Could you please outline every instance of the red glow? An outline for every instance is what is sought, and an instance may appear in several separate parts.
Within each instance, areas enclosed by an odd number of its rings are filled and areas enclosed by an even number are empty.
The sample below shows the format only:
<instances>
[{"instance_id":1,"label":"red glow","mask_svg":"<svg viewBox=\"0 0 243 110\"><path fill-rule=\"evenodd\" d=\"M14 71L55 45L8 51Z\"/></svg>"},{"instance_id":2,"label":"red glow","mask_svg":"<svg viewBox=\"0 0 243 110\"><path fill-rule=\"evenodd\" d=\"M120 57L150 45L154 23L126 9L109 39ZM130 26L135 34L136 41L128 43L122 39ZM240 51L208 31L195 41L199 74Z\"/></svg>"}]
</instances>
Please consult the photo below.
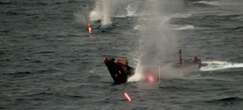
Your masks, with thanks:
<instances>
[{"instance_id":1,"label":"red glow","mask_svg":"<svg viewBox=\"0 0 243 110\"><path fill-rule=\"evenodd\" d=\"M145 79L147 82L152 84L155 83L157 78L156 79L156 74L152 72L148 72L145 77Z\"/></svg>"},{"instance_id":2,"label":"red glow","mask_svg":"<svg viewBox=\"0 0 243 110\"><path fill-rule=\"evenodd\" d=\"M148 75L147 78L150 83L154 83L155 81L155 77L152 75Z\"/></svg>"},{"instance_id":3,"label":"red glow","mask_svg":"<svg viewBox=\"0 0 243 110\"><path fill-rule=\"evenodd\" d=\"M127 92L124 92L123 94L126 99L130 102L132 101L131 97L129 96Z\"/></svg>"},{"instance_id":4,"label":"red glow","mask_svg":"<svg viewBox=\"0 0 243 110\"><path fill-rule=\"evenodd\" d=\"M91 25L92 24L88 23L88 30L89 34L92 34L93 30Z\"/></svg>"}]
</instances>

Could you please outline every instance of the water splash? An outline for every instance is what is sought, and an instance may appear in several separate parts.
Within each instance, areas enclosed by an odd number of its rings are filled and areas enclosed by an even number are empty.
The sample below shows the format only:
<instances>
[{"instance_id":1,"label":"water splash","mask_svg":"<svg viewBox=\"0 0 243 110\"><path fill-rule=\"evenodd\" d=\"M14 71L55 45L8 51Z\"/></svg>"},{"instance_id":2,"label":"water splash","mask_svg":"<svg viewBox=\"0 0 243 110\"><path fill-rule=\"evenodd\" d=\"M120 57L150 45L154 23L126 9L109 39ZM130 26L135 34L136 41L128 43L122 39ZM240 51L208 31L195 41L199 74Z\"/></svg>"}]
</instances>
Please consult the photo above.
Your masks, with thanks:
<instances>
[{"instance_id":1,"label":"water splash","mask_svg":"<svg viewBox=\"0 0 243 110\"><path fill-rule=\"evenodd\" d=\"M89 16L89 20L91 21L95 21L103 19L102 18L102 1L100 0L96 0L95 7L90 13Z\"/></svg>"},{"instance_id":2,"label":"water splash","mask_svg":"<svg viewBox=\"0 0 243 110\"><path fill-rule=\"evenodd\" d=\"M177 52L177 38L176 34L172 28L171 29L170 19L174 16L171 16L175 14L174 10L175 9L171 7L180 7L183 3L182 1L178 0L174 1L168 0L145 0L143 8L143 12L141 13L147 13L142 16L139 16L137 25L144 27L141 29L137 28L139 27L134 28L139 31L140 37L139 42L140 40L139 47L139 61L136 67L136 71L135 75L139 74L143 74L147 67L158 67L158 65L165 65L169 63L167 62L175 62L175 56ZM171 68L162 68L164 69L168 69L167 72L171 72ZM137 75L140 76L144 76L142 75Z\"/></svg>"},{"instance_id":3,"label":"water splash","mask_svg":"<svg viewBox=\"0 0 243 110\"><path fill-rule=\"evenodd\" d=\"M103 0L103 17L102 22L101 22L103 26L110 25L112 24L111 17L111 9L112 11L111 4L111 0Z\"/></svg>"},{"instance_id":4,"label":"water splash","mask_svg":"<svg viewBox=\"0 0 243 110\"><path fill-rule=\"evenodd\" d=\"M131 4L129 4L126 9L127 13L127 16L130 17L136 16L137 8L137 7Z\"/></svg>"},{"instance_id":5,"label":"water splash","mask_svg":"<svg viewBox=\"0 0 243 110\"><path fill-rule=\"evenodd\" d=\"M101 20L101 22L102 26L111 25L112 23L112 19L111 21L112 15L111 17L112 11L112 1L110 0L96 0L95 7L90 13L89 18L89 20L93 22L96 21Z\"/></svg>"},{"instance_id":6,"label":"water splash","mask_svg":"<svg viewBox=\"0 0 243 110\"><path fill-rule=\"evenodd\" d=\"M135 74L128 79L128 82L136 82L144 79L144 74L142 74L142 68L144 67L140 66L137 66L136 70L135 68ZM137 63L140 64L140 62Z\"/></svg>"}]
</instances>

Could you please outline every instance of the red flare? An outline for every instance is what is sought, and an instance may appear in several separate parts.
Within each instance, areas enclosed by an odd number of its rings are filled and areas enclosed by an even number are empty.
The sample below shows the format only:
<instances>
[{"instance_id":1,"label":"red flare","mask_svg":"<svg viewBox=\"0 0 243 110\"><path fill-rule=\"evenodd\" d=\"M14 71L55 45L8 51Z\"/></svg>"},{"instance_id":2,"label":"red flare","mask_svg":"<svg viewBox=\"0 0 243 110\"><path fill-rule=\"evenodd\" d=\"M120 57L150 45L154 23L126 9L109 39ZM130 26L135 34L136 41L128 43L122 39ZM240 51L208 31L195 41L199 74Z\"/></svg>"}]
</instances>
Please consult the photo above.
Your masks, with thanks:
<instances>
[{"instance_id":1,"label":"red flare","mask_svg":"<svg viewBox=\"0 0 243 110\"><path fill-rule=\"evenodd\" d=\"M147 78L150 83L154 83L155 81L155 77L152 75L148 75Z\"/></svg>"},{"instance_id":2,"label":"red flare","mask_svg":"<svg viewBox=\"0 0 243 110\"><path fill-rule=\"evenodd\" d=\"M88 23L88 31L90 35L91 33L92 35L93 31L92 27L90 23Z\"/></svg>"},{"instance_id":3,"label":"red flare","mask_svg":"<svg viewBox=\"0 0 243 110\"><path fill-rule=\"evenodd\" d=\"M156 77L154 73L148 73L145 77L146 81L147 81L152 84L155 83L157 78Z\"/></svg>"},{"instance_id":4,"label":"red flare","mask_svg":"<svg viewBox=\"0 0 243 110\"><path fill-rule=\"evenodd\" d=\"M129 96L127 92L124 92L123 94L126 99L130 102L132 101L131 97Z\"/></svg>"}]
</instances>

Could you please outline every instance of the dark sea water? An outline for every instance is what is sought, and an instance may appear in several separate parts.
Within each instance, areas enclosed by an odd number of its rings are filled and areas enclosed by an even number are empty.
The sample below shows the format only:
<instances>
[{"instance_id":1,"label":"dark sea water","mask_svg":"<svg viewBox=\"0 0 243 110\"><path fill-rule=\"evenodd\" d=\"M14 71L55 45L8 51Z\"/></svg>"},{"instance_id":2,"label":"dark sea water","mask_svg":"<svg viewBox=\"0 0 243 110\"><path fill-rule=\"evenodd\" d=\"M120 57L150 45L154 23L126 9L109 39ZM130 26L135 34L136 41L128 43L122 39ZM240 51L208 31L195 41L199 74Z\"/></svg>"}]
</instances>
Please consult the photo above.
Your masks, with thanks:
<instances>
[{"instance_id":1,"label":"dark sea water","mask_svg":"<svg viewBox=\"0 0 243 110\"><path fill-rule=\"evenodd\" d=\"M134 57L137 49L139 37L136 30L134 29L136 17L114 17L113 22L115 26L110 30L106 32L100 32L90 35L85 31L85 26L77 21L76 15L91 9L89 6L93 6L94 0L0 0L0 109L3 110L243 110L243 68L232 68L236 65L243 67L243 0L218 0L211 1L185 0L183 9L179 15L171 18L171 24L174 25L181 38L179 44L184 50L187 56L198 54L206 61L222 61L227 66L220 66L218 71L199 71L182 78L162 79L155 85L148 86L142 82L131 82L121 85L112 86L112 80L103 62L103 55L125 56L129 59L131 64L135 66L135 61ZM127 92L132 98L132 102L127 102L123 96L123 92Z\"/></svg>"}]
</instances>

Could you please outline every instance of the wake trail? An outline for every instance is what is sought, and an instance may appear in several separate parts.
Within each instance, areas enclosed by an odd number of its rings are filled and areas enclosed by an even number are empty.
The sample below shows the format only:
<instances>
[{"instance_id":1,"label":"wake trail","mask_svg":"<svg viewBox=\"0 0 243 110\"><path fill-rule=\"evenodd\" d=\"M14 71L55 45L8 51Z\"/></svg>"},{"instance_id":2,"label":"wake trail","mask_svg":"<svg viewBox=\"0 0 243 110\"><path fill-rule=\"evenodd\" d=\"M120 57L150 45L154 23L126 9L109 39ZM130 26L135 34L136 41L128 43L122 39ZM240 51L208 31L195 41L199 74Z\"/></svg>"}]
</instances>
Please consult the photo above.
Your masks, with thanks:
<instances>
[{"instance_id":1,"label":"wake trail","mask_svg":"<svg viewBox=\"0 0 243 110\"><path fill-rule=\"evenodd\" d=\"M202 63L207 65L202 67L201 66L200 71L214 71L226 69L239 68L243 68L243 63L236 63L224 61L203 61Z\"/></svg>"}]
</instances>

